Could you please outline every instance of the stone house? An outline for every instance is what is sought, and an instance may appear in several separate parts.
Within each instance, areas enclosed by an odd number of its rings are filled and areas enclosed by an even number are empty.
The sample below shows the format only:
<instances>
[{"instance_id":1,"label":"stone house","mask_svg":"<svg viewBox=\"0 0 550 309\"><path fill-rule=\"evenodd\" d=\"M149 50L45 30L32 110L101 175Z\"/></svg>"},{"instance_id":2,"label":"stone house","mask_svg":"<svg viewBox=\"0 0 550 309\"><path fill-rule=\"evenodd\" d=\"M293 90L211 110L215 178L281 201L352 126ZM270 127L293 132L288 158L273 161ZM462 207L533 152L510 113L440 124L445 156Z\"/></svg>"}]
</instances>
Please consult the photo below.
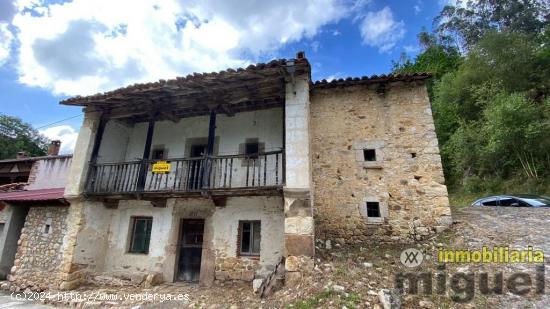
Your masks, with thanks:
<instances>
[{"instance_id":1,"label":"stone house","mask_svg":"<svg viewBox=\"0 0 550 309\"><path fill-rule=\"evenodd\" d=\"M312 267L316 238L321 241L330 240L345 244L367 244L382 241L414 241L434 234L450 224L450 212L429 100L425 84L429 74L391 75L313 82L309 62L302 51L294 59L273 61L235 70L201 74L131 86L100 94L63 100L60 104L83 107L85 115L73 157L64 197L69 202L59 274L50 280L52 285L68 290L87 280L102 282L117 280L136 285L165 281L197 281L205 285L224 280L255 281L257 287L264 287L277 274L285 273L287 282L299 280L302 273Z\"/></svg>"},{"instance_id":2,"label":"stone house","mask_svg":"<svg viewBox=\"0 0 550 309\"><path fill-rule=\"evenodd\" d=\"M66 216L68 212L68 202L63 198L65 185L72 159L72 155L58 155L60 141L51 141L47 156L39 157L27 157L20 154L17 159L1 160L0 166L12 166L11 170L15 175L6 174L7 178L15 180L16 183L4 184L0 196L0 278L24 285L40 287L48 287L50 274L59 272L60 262L63 251L64 238L66 227Z\"/></svg>"}]
</instances>

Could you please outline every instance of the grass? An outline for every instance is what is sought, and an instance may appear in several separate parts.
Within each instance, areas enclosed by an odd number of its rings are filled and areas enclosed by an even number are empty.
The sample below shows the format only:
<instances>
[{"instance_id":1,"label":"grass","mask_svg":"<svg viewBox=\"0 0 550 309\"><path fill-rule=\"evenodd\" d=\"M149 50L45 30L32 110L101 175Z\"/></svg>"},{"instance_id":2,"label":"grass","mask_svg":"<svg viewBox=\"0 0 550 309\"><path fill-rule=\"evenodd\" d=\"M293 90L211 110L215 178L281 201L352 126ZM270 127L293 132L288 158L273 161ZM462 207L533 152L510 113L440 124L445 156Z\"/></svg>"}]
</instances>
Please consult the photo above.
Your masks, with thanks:
<instances>
[{"instance_id":1,"label":"grass","mask_svg":"<svg viewBox=\"0 0 550 309\"><path fill-rule=\"evenodd\" d=\"M334 291L329 289L316 294L310 297L290 305L287 305L286 308L305 309L317 308L323 304L331 300L333 301L333 305L335 305L339 307L344 306L348 308L355 308L361 301L361 297L358 293L352 292L346 293L342 295Z\"/></svg>"}]
</instances>

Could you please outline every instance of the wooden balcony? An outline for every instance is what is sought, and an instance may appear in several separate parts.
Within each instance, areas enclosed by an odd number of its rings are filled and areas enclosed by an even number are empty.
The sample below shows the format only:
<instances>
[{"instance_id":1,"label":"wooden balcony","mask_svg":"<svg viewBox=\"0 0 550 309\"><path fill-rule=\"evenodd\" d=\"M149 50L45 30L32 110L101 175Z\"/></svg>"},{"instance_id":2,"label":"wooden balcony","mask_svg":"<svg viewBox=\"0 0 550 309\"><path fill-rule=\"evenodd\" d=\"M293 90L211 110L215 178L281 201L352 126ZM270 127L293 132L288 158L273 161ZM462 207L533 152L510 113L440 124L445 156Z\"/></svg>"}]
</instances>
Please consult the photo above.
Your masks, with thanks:
<instances>
[{"instance_id":1,"label":"wooden balcony","mask_svg":"<svg viewBox=\"0 0 550 309\"><path fill-rule=\"evenodd\" d=\"M105 163L92 164L85 192L90 195L117 195L140 194L173 195L184 195L188 193L197 193L202 194L206 192L217 193L224 192L234 194L272 190L280 190L284 183L284 150L279 150L251 155L240 155L208 156L196 158L183 158L166 160L170 165L169 171L164 173L153 173L152 168L157 161L143 160L127 162Z\"/></svg>"}]
</instances>

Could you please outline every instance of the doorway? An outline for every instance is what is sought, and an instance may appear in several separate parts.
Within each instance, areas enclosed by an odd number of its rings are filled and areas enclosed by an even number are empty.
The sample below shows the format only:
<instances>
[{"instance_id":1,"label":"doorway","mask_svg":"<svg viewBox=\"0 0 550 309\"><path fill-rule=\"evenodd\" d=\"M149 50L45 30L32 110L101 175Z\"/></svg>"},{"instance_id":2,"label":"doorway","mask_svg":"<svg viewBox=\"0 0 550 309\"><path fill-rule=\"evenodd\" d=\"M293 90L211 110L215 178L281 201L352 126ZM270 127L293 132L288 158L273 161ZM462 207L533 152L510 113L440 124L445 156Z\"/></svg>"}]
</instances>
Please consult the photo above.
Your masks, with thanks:
<instances>
[{"instance_id":1,"label":"doorway","mask_svg":"<svg viewBox=\"0 0 550 309\"><path fill-rule=\"evenodd\" d=\"M190 190L199 190L202 186L202 174L203 164L204 160L194 160L190 162L188 184ZM203 144L198 144L196 145L191 145L190 150L190 158L201 158L205 156L207 146Z\"/></svg>"},{"instance_id":2,"label":"doorway","mask_svg":"<svg viewBox=\"0 0 550 309\"><path fill-rule=\"evenodd\" d=\"M14 264L16 254L18 247L18 242L29 210L29 206L19 205L13 205L9 208L11 212L7 221L4 225L2 232L0 235L0 280L5 280L11 269ZM6 208L2 211L8 211Z\"/></svg>"},{"instance_id":3,"label":"doorway","mask_svg":"<svg viewBox=\"0 0 550 309\"><path fill-rule=\"evenodd\" d=\"M202 255L202 248L204 229L204 219L182 219L180 226L179 257L178 264L177 281L197 282L199 281Z\"/></svg>"}]
</instances>

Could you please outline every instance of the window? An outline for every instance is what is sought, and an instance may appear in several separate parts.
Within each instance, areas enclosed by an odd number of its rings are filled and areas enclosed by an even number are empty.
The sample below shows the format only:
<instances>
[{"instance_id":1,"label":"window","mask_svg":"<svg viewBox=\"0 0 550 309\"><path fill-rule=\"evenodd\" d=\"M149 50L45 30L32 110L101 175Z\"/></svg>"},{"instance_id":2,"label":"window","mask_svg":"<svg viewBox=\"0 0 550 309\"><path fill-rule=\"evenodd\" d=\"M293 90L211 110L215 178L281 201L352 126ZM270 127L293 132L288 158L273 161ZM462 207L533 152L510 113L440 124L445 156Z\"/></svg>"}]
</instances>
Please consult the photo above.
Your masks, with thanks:
<instances>
[{"instance_id":1,"label":"window","mask_svg":"<svg viewBox=\"0 0 550 309\"><path fill-rule=\"evenodd\" d=\"M43 235L47 235L51 233L52 229L52 220L51 218L47 218L44 223L42 231Z\"/></svg>"},{"instance_id":2,"label":"window","mask_svg":"<svg viewBox=\"0 0 550 309\"><path fill-rule=\"evenodd\" d=\"M133 217L131 220L132 229L131 235L129 253L142 253L147 254L149 250L150 238L151 234L152 222L152 217Z\"/></svg>"},{"instance_id":3,"label":"window","mask_svg":"<svg viewBox=\"0 0 550 309\"><path fill-rule=\"evenodd\" d=\"M481 201L482 205L487 206L497 206L497 199L487 199L485 200Z\"/></svg>"},{"instance_id":4,"label":"window","mask_svg":"<svg viewBox=\"0 0 550 309\"><path fill-rule=\"evenodd\" d=\"M156 148L152 150L152 154L151 159L154 160L161 160L165 159L165 149L163 148Z\"/></svg>"},{"instance_id":5,"label":"window","mask_svg":"<svg viewBox=\"0 0 550 309\"><path fill-rule=\"evenodd\" d=\"M240 255L256 256L260 255L261 226L260 221L239 221L240 242L239 251Z\"/></svg>"},{"instance_id":6,"label":"window","mask_svg":"<svg viewBox=\"0 0 550 309\"><path fill-rule=\"evenodd\" d=\"M367 213L367 217L370 217L377 218L381 217L380 208L379 202L366 202Z\"/></svg>"},{"instance_id":7,"label":"window","mask_svg":"<svg viewBox=\"0 0 550 309\"><path fill-rule=\"evenodd\" d=\"M519 207L523 207L528 206L527 204L517 199L505 197L500 199L499 204L501 206L508 206Z\"/></svg>"},{"instance_id":8,"label":"window","mask_svg":"<svg viewBox=\"0 0 550 309\"><path fill-rule=\"evenodd\" d=\"M259 149L259 145L258 141L252 141L254 142L249 142L245 143L245 154L247 158L256 158L258 157Z\"/></svg>"},{"instance_id":9,"label":"window","mask_svg":"<svg viewBox=\"0 0 550 309\"><path fill-rule=\"evenodd\" d=\"M363 153L364 161L376 161L376 153L375 149L363 149Z\"/></svg>"}]
</instances>

